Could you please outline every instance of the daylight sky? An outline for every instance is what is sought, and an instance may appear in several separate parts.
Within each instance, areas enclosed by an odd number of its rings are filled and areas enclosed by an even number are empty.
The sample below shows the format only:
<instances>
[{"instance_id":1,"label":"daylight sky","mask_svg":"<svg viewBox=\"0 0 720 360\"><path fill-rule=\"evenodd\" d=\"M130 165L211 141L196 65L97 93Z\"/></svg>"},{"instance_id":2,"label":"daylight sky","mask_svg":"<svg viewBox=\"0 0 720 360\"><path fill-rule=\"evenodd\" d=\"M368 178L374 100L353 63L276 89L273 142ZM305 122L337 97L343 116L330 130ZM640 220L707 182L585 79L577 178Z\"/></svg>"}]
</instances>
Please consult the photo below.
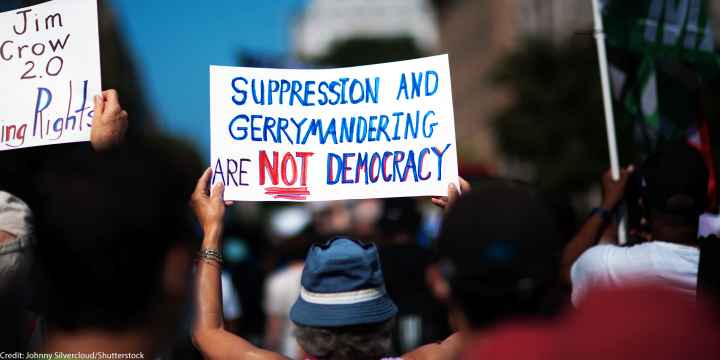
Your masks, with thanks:
<instances>
[{"instance_id":1,"label":"daylight sky","mask_svg":"<svg viewBox=\"0 0 720 360\"><path fill-rule=\"evenodd\" d=\"M188 0L157 0L149 1L127 0L112 0L120 29L135 60L148 102L156 113L159 125L174 134L192 140L205 157L209 155L209 109L208 68L209 64L224 65L238 65L238 57L243 51L270 55L286 55L291 51L292 25L294 17L307 0L273 0L269 1L227 0L200 1Z\"/></svg>"}]
</instances>

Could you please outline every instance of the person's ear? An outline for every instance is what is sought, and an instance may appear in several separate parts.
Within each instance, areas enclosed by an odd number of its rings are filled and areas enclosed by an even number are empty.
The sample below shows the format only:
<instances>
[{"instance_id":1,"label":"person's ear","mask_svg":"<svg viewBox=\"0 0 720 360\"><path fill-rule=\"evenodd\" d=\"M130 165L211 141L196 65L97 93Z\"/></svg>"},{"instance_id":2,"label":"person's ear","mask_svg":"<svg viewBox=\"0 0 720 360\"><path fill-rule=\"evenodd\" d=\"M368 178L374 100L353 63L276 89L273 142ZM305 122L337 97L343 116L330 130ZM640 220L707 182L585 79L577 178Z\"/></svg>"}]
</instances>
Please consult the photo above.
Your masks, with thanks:
<instances>
[{"instance_id":1,"label":"person's ear","mask_svg":"<svg viewBox=\"0 0 720 360\"><path fill-rule=\"evenodd\" d=\"M189 280L192 269L192 254L189 248L184 245L174 245L168 252L165 258L162 281L162 285L167 295L174 299L183 300L190 292L191 281Z\"/></svg>"},{"instance_id":2,"label":"person's ear","mask_svg":"<svg viewBox=\"0 0 720 360\"><path fill-rule=\"evenodd\" d=\"M444 304L447 304L450 298L450 287L448 281L444 277L441 272L437 263L429 265L426 269L426 282L428 286L436 300Z\"/></svg>"}]
</instances>

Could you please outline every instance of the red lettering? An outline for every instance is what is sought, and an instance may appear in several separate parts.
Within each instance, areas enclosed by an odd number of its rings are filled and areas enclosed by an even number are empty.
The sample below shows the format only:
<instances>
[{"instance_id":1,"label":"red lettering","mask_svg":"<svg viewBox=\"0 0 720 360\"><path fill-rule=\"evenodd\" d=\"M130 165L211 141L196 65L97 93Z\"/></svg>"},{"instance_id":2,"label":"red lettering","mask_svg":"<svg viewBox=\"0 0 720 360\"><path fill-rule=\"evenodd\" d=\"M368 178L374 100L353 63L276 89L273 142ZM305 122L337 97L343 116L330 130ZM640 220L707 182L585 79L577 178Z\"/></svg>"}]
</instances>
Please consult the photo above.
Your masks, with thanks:
<instances>
[{"instance_id":1,"label":"red lettering","mask_svg":"<svg viewBox=\"0 0 720 360\"><path fill-rule=\"evenodd\" d=\"M278 153L273 151L273 161L271 166L268 156L265 151L260 151L259 156L259 172L260 170L259 179L260 185L265 185L265 179L266 169L269 174L273 185L278 185Z\"/></svg>"},{"instance_id":2,"label":"red lettering","mask_svg":"<svg viewBox=\"0 0 720 360\"><path fill-rule=\"evenodd\" d=\"M291 153L286 153L283 158L282 163L282 179L285 185L289 186L294 184L297 179L297 167L295 159ZM292 176L291 180L288 180L287 173L288 163L292 164Z\"/></svg>"},{"instance_id":3,"label":"red lettering","mask_svg":"<svg viewBox=\"0 0 720 360\"><path fill-rule=\"evenodd\" d=\"M296 154L295 154L298 158L302 159L301 168L301 176L300 178L301 186L306 186L307 180L307 173L308 163L307 158L311 157L314 153L310 152L296 152Z\"/></svg>"}]
</instances>

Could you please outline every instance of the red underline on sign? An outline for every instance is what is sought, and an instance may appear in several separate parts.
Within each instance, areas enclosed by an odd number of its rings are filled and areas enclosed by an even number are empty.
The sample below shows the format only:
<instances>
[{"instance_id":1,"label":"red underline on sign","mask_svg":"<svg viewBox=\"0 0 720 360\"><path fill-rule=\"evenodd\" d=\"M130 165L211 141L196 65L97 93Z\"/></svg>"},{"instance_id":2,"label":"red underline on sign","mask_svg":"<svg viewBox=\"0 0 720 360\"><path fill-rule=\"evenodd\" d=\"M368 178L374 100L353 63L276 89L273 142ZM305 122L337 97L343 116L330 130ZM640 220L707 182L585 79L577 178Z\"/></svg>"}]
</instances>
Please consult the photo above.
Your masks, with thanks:
<instances>
[{"instance_id":1,"label":"red underline on sign","mask_svg":"<svg viewBox=\"0 0 720 360\"><path fill-rule=\"evenodd\" d=\"M272 197L276 199L297 200L305 200L310 193L306 187L267 187L264 194L274 196Z\"/></svg>"}]
</instances>

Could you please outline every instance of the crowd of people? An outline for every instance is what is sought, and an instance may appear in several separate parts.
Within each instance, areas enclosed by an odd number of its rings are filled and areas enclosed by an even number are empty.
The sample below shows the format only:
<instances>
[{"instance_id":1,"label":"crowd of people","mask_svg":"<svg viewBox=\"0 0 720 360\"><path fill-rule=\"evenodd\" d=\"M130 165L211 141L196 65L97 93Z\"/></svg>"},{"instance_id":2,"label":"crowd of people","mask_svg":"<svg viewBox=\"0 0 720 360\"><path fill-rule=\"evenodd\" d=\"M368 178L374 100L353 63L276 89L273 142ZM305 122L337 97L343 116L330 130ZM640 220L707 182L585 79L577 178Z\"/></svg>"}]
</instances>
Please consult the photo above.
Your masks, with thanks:
<instances>
[{"instance_id":1,"label":"crowd of people","mask_svg":"<svg viewBox=\"0 0 720 360\"><path fill-rule=\"evenodd\" d=\"M209 189L210 170L191 169L182 154L151 141L125 138L129 120L114 90L96 96L90 147L71 153L73 161L46 161L36 180L22 187L6 186L0 196L0 350L74 354L141 354L142 358L273 359L567 359L588 358L719 359L720 355L719 240L714 236L698 236L699 217L708 209L709 171L701 155L684 142L664 145L642 163L623 168L617 181L607 173L602 177L602 200L576 232L571 218L557 199L524 182L499 178L459 179L459 188L450 185L447 196L427 199L388 199L289 207L266 218L252 204L224 201L222 182ZM260 216L270 233L260 244L251 238L256 231L236 220ZM628 208L628 244L617 243L620 204ZM435 204L442 220L424 215L418 201ZM17 185L23 181L14 177L4 183ZM257 248L271 249L261 257Z\"/></svg>"}]
</instances>

